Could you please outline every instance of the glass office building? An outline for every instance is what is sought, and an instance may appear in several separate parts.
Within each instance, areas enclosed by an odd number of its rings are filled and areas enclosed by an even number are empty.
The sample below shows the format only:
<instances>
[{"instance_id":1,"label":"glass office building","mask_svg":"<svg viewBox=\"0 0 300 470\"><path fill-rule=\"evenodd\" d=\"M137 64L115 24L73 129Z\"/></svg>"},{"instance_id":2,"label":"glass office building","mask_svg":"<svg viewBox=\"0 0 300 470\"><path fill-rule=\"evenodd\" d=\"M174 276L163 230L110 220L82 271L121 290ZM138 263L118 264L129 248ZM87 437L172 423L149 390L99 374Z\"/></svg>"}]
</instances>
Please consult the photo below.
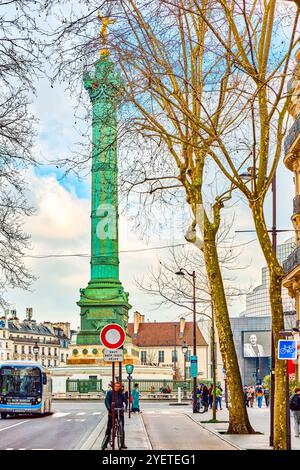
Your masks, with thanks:
<instances>
[{"instance_id":1,"label":"glass office building","mask_svg":"<svg viewBox=\"0 0 300 470\"><path fill-rule=\"evenodd\" d=\"M250 293L246 295L246 311L240 314L247 317L254 316L271 316L271 309L269 297L269 275L267 267L263 267L262 270L262 283ZM290 238L283 244L277 246L277 253L278 259L281 264L284 262L295 247L295 243L294 238ZM282 295L284 312L290 312L295 310L295 301L288 295L288 291L286 288L282 288Z\"/></svg>"},{"instance_id":2,"label":"glass office building","mask_svg":"<svg viewBox=\"0 0 300 470\"><path fill-rule=\"evenodd\" d=\"M254 385L261 382L265 376L270 373L271 353L271 309L269 297L269 274L266 266L262 270L262 283L250 293L246 295L246 311L241 313L239 317L233 317L230 319L243 385ZM287 289L283 288L282 292L283 298L283 304L285 315L285 327L290 328L294 325L295 319L295 307L294 300L288 294ZM277 255L281 265L293 250L295 246L294 237L277 247Z\"/></svg>"}]
</instances>

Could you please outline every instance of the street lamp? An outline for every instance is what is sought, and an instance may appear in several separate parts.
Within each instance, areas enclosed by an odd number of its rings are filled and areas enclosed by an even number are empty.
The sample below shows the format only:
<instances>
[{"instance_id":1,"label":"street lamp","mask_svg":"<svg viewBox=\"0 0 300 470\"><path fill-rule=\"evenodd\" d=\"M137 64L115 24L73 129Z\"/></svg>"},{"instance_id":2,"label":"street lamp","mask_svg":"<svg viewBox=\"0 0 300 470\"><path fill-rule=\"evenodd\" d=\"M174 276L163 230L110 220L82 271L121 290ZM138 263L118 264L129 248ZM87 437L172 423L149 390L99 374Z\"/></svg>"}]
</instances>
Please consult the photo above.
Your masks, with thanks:
<instances>
[{"instance_id":1,"label":"street lamp","mask_svg":"<svg viewBox=\"0 0 300 470\"><path fill-rule=\"evenodd\" d=\"M184 268L180 268L175 274L181 276L185 276L185 273L186 274L191 277L192 277L193 283L193 356L197 356L196 339L196 274L194 270L191 274L185 269ZM193 377L193 413L197 413L197 398L196 394L197 384L197 377Z\"/></svg>"},{"instance_id":2,"label":"street lamp","mask_svg":"<svg viewBox=\"0 0 300 470\"><path fill-rule=\"evenodd\" d=\"M128 394L129 408L129 412L128 417L131 418L131 410L130 406L131 392L131 388L132 374L134 369L134 365L132 364L126 364L125 367L126 371L128 375L127 377L128 381Z\"/></svg>"},{"instance_id":3,"label":"street lamp","mask_svg":"<svg viewBox=\"0 0 300 470\"><path fill-rule=\"evenodd\" d=\"M38 359L39 347L37 342L36 341L33 347L33 352L35 356L35 360L37 363Z\"/></svg>"},{"instance_id":4,"label":"street lamp","mask_svg":"<svg viewBox=\"0 0 300 470\"><path fill-rule=\"evenodd\" d=\"M273 327L272 326L271 339L271 356L270 379L270 419L270 446L273 446L274 438L274 409L275 387L275 347L273 331ZM276 172L275 172L271 182L272 198L272 244L273 250L276 256L277 248L277 240L276 217ZM244 181L255 181L256 177L257 177L255 167L249 167L246 172L239 175Z\"/></svg>"},{"instance_id":5,"label":"street lamp","mask_svg":"<svg viewBox=\"0 0 300 470\"><path fill-rule=\"evenodd\" d=\"M185 340L182 346L182 352L184 356L184 379L183 398L186 399L187 399L187 391L186 374L186 363L188 347L186 344Z\"/></svg>"}]
</instances>

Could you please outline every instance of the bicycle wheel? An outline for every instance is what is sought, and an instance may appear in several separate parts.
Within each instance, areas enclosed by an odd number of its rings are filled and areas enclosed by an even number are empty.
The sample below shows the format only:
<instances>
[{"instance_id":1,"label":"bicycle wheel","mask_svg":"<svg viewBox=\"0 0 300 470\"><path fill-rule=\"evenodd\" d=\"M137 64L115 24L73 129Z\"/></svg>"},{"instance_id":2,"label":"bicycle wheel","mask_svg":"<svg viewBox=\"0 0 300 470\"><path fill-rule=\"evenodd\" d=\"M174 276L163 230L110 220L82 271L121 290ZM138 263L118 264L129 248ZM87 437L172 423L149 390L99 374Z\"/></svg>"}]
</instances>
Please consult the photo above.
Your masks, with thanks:
<instances>
[{"instance_id":1,"label":"bicycle wheel","mask_svg":"<svg viewBox=\"0 0 300 470\"><path fill-rule=\"evenodd\" d=\"M199 413L204 413L206 408L203 403L202 401L200 402Z\"/></svg>"},{"instance_id":2,"label":"bicycle wheel","mask_svg":"<svg viewBox=\"0 0 300 470\"><path fill-rule=\"evenodd\" d=\"M117 437L118 449L121 450L123 443L123 425L121 421L119 421L117 425L116 435Z\"/></svg>"},{"instance_id":3,"label":"bicycle wheel","mask_svg":"<svg viewBox=\"0 0 300 470\"><path fill-rule=\"evenodd\" d=\"M101 449L104 450L105 450L108 444L110 439L108 435L105 434L105 435L102 442Z\"/></svg>"}]
</instances>

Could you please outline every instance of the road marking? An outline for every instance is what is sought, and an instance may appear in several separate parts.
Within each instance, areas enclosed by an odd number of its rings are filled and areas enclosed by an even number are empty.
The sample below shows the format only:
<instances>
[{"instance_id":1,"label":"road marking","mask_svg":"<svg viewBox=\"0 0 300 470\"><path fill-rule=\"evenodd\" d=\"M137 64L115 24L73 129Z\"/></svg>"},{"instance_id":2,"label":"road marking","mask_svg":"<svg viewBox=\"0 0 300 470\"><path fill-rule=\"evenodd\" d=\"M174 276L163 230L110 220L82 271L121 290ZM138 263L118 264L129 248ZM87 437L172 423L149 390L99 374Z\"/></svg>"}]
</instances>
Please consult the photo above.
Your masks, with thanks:
<instances>
[{"instance_id":1,"label":"road marking","mask_svg":"<svg viewBox=\"0 0 300 470\"><path fill-rule=\"evenodd\" d=\"M54 418L60 418L66 416L70 414L70 412L59 412L55 413L51 416Z\"/></svg>"},{"instance_id":2,"label":"road marking","mask_svg":"<svg viewBox=\"0 0 300 470\"><path fill-rule=\"evenodd\" d=\"M19 423L14 424L10 426L0 429L0 433L1 432L8 429L18 426L25 423L29 421L30 420L25 420L27 421L23 421Z\"/></svg>"},{"instance_id":3,"label":"road marking","mask_svg":"<svg viewBox=\"0 0 300 470\"><path fill-rule=\"evenodd\" d=\"M19 450L26 450L26 448L19 448Z\"/></svg>"},{"instance_id":4,"label":"road marking","mask_svg":"<svg viewBox=\"0 0 300 470\"><path fill-rule=\"evenodd\" d=\"M80 412L75 415L78 416L84 415L87 413L83 412Z\"/></svg>"},{"instance_id":5,"label":"road marking","mask_svg":"<svg viewBox=\"0 0 300 470\"><path fill-rule=\"evenodd\" d=\"M79 422L84 422L87 420L83 419L75 418L71 418L66 420L68 422L74 421Z\"/></svg>"},{"instance_id":6,"label":"road marking","mask_svg":"<svg viewBox=\"0 0 300 470\"><path fill-rule=\"evenodd\" d=\"M53 450L55 449L47 448L35 448L33 449L30 450Z\"/></svg>"},{"instance_id":7,"label":"road marking","mask_svg":"<svg viewBox=\"0 0 300 470\"><path fill-rule=\"evenodd\" d=\"M14 450L14 448L6 448L6 450Z\"/></svg>"},{"instance_id":8,"label":"road marking","mask_svg":"<svg viewBox=\"0 0 300 470\"><path fill-rule=\"evenodd\" d=\"M100 415L103 413L99 412L94 412L91 414L96 415Z\"/></svg>"}]
</instances>

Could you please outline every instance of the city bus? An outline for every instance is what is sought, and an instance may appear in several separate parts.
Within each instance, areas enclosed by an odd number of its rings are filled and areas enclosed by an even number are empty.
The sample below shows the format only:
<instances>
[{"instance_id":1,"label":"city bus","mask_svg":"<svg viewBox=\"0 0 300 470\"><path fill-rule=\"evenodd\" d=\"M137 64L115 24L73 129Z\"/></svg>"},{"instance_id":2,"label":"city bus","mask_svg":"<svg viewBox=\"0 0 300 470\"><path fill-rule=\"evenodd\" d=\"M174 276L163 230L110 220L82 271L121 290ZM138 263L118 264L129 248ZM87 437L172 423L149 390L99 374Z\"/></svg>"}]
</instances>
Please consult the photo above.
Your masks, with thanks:
<instances>
[{"instance_id":1,"label":"city bus","mask_svg":"<svg viewBox=\"0 0 300 470\"><path fill-rule=\"evenodd\" d=\"M51 391L51 379L49 371L37 362L13 361L0 361L0 415L3 420L9 415L30 414L38 414L43 415L51 413L51 401L52 396Z\"/></svg>"}]
</instances>

